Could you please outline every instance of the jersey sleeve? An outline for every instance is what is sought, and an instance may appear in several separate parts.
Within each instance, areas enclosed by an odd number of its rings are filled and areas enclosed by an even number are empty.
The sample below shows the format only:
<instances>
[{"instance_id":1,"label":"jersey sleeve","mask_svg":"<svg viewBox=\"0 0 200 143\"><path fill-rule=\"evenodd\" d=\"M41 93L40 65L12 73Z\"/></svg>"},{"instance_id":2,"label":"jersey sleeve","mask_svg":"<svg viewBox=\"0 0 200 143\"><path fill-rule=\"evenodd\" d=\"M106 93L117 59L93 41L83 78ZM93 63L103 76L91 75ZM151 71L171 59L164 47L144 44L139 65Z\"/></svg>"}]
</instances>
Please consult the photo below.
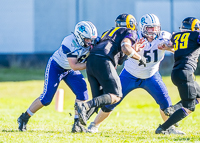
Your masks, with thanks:
<instances>
[{"instance_id":1,"label":"jersey sleeve","mask_svg":"<svg viewBox=\"0 0 200 143\"><path fill-rule=\"evenodd\" d=\"M200 32L197 39L197 42L200 46Z\"/></svg>"},{"instance_id":2,"label":"jersey sleeve","mask_svg":"<svg viewBox=\"0 0 200 143\"><path fill-rule=\"evenodd\" d=\"M132 44L134 44L138 37L136 31L129 29L128 29L126 33L126 36L123 38L129 38L132 42Z\"/></svg>"},{"instance_id":3,"label":"jersey sleeve","mask_svg":"<svg viewBox=\"0 0 200 143\"><path fill-rule=\"evenodd\" d=\"M161 31L159 36L159 40L163 40L166 44L169 44L169 40L170 41L172 37L171 33L170 33L166 31Z\"/></svg>"},{"instance_id":4,"label":"jersey sleeve","mask_svg":"<svg viewBox=\"0 0 200 143\"><path fill-rule=\"evenodd\" d=\"M77 57L77 53L72 51L76 50L75 49L73 45L72 47L73 44L74 46L73 41L70 40L66 37L67 38L63 38L65 39L63 40L61 45L63 53L67 55L67 57Z\"/></svg>"},{"instance_id":5,"label":"jersey sleeve","mask_svg":"<svg viewBox=\"0 0 200 143\"><path fill-rule=\"evenodd\" d=\"M160 34L159 39L170 40L172 36L171 33L170 33L166 31L161 31Z\"/></svg>"}]
</instances>

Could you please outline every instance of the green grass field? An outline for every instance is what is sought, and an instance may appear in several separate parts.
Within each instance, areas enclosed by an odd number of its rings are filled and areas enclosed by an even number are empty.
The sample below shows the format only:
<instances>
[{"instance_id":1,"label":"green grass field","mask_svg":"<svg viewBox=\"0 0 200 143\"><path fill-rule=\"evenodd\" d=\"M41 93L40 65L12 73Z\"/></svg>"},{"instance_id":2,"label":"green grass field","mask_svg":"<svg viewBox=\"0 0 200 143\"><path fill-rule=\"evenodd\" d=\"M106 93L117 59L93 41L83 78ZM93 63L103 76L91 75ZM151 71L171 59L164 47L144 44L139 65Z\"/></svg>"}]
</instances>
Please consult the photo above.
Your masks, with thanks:
<instances>
[{"instance_id":1,"label":"green grass field","mask_svg":"<svg viewBox=\"0 0 200 143\"><path fill-rule=\"evenodd\" d=\"M73 123L74 109L73 108L75 97L68 87L62 81L59 87L65 90L64 95L65 95L64 104L64 112L57 112L55 109L55 100L48 106L40 110L29 120L27 132L19 132L18 129L17 119L23 111L24 113L32 102L42 93L43 87L43 72L39 70L35 72L31 70L19 70L15 69L16 73L14 74L8 70L0 70L0 80L4 82L0 82L0 142L13 143L29 142L32 143L44 143L49 142L49 143L72 142L101 142L105 143L110 142L134 142L138 143L151 142L200 142L200 124L198 124L200 111L199 107L197 105L196 111L179 123L179 129L185 132L188 134L183 136L175 135L155 135L155 130L162 121L162 120L159 114L159 108L151 96L146 91L139 89L132 91L122 103L118 106L107 120L100 125L99 132L95 134L85 133L71 133L71 128ZM177 89L172 83L170 77L162 77L169 91L173 104L180 100ZM87 124L95 118L94 114ZM197 78L198 83L200 83L200 75ZM89 85L88 88L90 90Z\"/></svg>"}]
</instances>

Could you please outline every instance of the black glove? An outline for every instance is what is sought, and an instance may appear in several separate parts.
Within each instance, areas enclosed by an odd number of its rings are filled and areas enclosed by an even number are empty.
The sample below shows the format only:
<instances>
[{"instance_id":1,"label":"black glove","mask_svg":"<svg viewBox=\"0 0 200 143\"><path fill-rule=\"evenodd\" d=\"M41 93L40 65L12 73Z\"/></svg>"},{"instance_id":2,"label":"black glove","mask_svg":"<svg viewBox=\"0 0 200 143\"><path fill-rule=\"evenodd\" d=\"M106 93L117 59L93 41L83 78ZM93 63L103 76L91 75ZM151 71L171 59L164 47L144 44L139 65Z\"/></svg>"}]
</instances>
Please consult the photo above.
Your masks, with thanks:
<instances>
[{"instance_id":1,"label":"black glove","mask_svg":"<svg viewBox=\"0 0 200 143\"><path fill-rule=\"evenodd\" d=\"M85 63L87 59L86 56L87 55L83 55L79 57L78 60L79 63Z\"/></svg>"},{"instance_id":2,"label":"black glove","mask_svg":"<svg viewBox=\"0 0 200 143\"><path fill-rule=\"evenodd\" d=\"M146 58L142 57L141 58L139 61L139 65L138 63L139 66L144 65L145 68L146 66Z\"/></svg>"},{"instance_id":3,"label":"black glove","mask_svg":"<svg viewBox=\"0 0 200 143\"><path fill-rule=\"evenodd\" d=\"M98 37L94 40L94 44L92 45L96 46L100 41L101 39L102 38Z\"/></svg>"}]
</instances>

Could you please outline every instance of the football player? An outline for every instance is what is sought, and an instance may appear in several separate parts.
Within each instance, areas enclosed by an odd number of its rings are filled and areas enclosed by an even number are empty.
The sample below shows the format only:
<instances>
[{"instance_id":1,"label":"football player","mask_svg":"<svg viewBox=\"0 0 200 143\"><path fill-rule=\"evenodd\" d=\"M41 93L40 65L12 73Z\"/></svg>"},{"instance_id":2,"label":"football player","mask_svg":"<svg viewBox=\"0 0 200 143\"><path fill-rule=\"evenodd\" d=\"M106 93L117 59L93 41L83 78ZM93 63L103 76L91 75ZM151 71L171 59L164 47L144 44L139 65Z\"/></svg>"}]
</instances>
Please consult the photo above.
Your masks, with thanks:
<instances>
[{"instance_id":1,"label":"football player","mask_svg":"<svg viewBox=\"0 0 200 143\"><path fill-rule=\"evenodd\" d=\"M128 14L122 14L117 17L116 26L115 28L112 28L103 34L100 41L91 51L86 64L86 69L93 96L93 99L87 102L79 102L75 104L75 106L78 112L80 122L85 126L89 117L89 111L95 108L101 107L105 105L113 104L119 101L122 96L121 85L119 77L116 71L116 66L122 63L128 57L133 59L137 61L140 66L146 66L146 62L144 57L138 54L132 47L138 48L138 47L142 46L143 39L137 41L137 34L135 30L136 28L136 20L132 15Z\"/></svg>"},{"instance_id":2,"label":"football player","mask_svg":"<svg viewBox=\"0 0 200 143\"><path fill-rule=\"evenodd\" d=\"M19 125L18 129L21 131L26 131L26 126L30 118L40 109L44 106L46 106L50 104L53 98L61 80L62 80L66 83L76 96L75 102L88 100L88 92L85 80L83 76L79 70L83 70L87 67L85 62L94 41L97 36L97 30L95 26L91 22L87 21L82 21L76 24L74 33L70 35L65 37L61 44L61 47L57 50L54 53L50 58L46 67L43 93L32 103L25 113L23 113L17 120ZM75 119L73 127L71 132L84 132L86 131L83 126L79 122L77 114L75 110Z\"/></svg>"},{"instance_id":3,"label":"football player","mask_svg":"<svg viewBox=\"0 0 200 143\"><path fill-rule=\"evenodd\" d=\"M171 75L172 82L177 86L181 100L178 104L173 107L180 107L174 110L177 110L172 114L168 120L157 128L155 132L157 134L169 134L169 127L174 124L178 122L186 117L192 112L195 110L195 104L198 104L200 100L200 87L196 81L195 80L194 76L194 72L196 69L199 55L200 51L200 21L197 19L193 17L186 17L182 22L181 29L180 27L181 32L180 32L173 34L171 39L171 43L167 44L163 44L158 48L163 49L170 49L174 50L174 59L175 61L173 69Z\"/></svg>"},{"instance_id":4,"label":"football player","mask_svg":"<svg viewBox=\"0 0 200 143\"><path fill-rule=\"evenodd\" d=\"M138 31L139 38L144 38L145 40L144 48L140 49L138 53L139 55L146 58L146 67L140 66L138 65L138 61L134 60L130 58L125 62L124 68L120 74L120 78L122 86L122 90L123 96L121 101L115 104L111 105L104 106L100 111L94 121L95 122L91 122L90 126L88 127L88 131L93 133L98 132L98 128L101 122L110 115L112 111L124 98L128 93L137 88L141 88L145 90L153 97L156 102L160 107L160 113L163 120L166 121L168 117L164 113L163 111L167 110L172 104L166 87L163 81L159 72L159 67L160 63L163 59L165 54L165 50L159 50L157 46L161 43L168 43L171 37L170 33L166 31L161 31L161 26L159 20L157 16L153 14L146 14L141 17L139 24L140 24L140 31ZM170 131L179 134L183 132L176 130L174 126L171 126ZM169 112L172 114L173 111Z\"/></svg>"}]
</instances>

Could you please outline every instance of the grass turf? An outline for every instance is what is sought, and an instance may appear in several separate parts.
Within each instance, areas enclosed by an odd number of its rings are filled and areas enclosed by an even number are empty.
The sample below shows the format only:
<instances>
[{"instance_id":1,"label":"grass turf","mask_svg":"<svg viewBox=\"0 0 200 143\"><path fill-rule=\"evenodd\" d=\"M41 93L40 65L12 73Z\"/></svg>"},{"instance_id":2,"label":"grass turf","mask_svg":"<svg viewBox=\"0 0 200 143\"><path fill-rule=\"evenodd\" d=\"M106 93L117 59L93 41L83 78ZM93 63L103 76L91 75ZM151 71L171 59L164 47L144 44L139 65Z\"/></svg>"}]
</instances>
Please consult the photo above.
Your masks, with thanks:
<instances>
[{"instance_id":1,"label":"grass turf","mask_svg":"<svg viewBox=\"0 0 200 143\"><path fill-rule=\"evenodd\" d=\"M27 132L19 132L18 129L17 119L23 111L24 113L32 102L42 93L43 87L43 72L39 71L28 71L17 70L18 77L11 72L4 70L9 75L7 78L0 74L0 77L4 77L4 82L0 82L0 142L20 142L35 142L40 143L49 142L49 143L68 142L138 142L144 143L145 142L200 142L200 126L198 123L200 110L198 106L196 107L196 111L183 120L179 124L179 129L187 133L183 136L177 135L157 135L154 133L159 124L163 122L159 114L159 107L148 93L141 89L137 89L131 92L119 106L114 111L109 118L102 123L99 129L99 133L94 134L86 133L71 133L72 123L73 125L74 108L73 108L75 97L68 87L67 87L63 81L58 87L64 89L64 112L55 112L55 103L54 99L50 105L41 109L29 120ZM169 91L169 94L172 99L173 104L180 100L177 89L172 83L170 77L162 77ZM94 114L88 122L88 125L95 118ZM28 75L24 77L24 73L32 75L34 76L30 79ZM200 78L198 75L197 80L200 84ZM14 76L16 80L12 81L12 76ZM88 88L90 92L89 83ZM21 75L24 79L20 78Z\"/></svg>"}]
</instances>

